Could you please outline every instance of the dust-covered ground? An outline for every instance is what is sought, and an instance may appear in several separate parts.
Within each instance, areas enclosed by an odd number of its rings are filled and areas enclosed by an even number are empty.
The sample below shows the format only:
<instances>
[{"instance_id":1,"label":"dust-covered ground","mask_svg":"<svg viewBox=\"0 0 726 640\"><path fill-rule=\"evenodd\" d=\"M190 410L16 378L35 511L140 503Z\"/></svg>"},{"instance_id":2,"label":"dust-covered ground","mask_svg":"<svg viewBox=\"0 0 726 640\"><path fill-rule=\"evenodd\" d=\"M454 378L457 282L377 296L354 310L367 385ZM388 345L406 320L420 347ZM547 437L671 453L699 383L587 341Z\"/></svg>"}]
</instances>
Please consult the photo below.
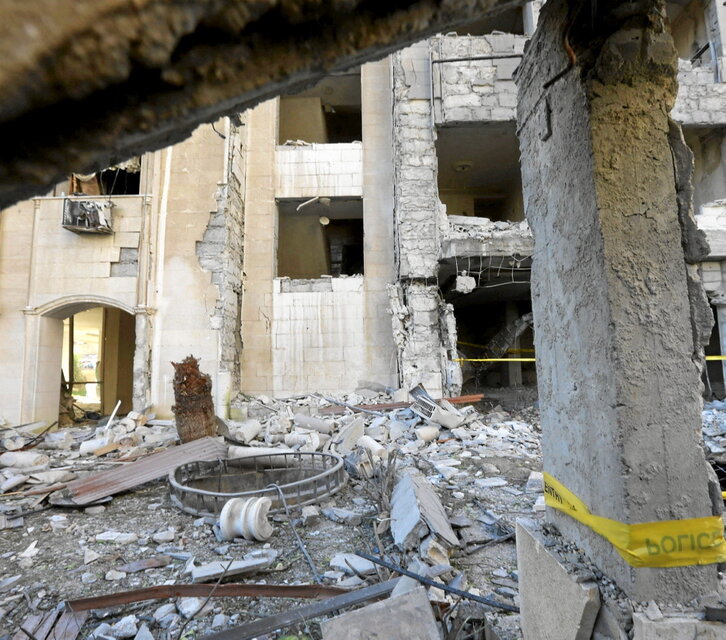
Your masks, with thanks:
<instances>
[{"instance_id":1,"label":"dust-covered ground","mask_svg":"<svg viewBox=\"0 0 726 640\"><path fill-rule=\"evenodd\" d=\"M314 583L313 574L284 515L272 516L273 535L267 542L219 541L209 519L196 518L172 506L165 477L118 496L101 508L73 509L55 507L25 516L22 527L2 530L0 590L0 635L11 638L25 619L35 612L47 611L68 600L163 584L190 583L189 567L213 561L240 559L254 549L270 548L280 554L267 570L229 581L276 584ZM425 443L414 431L425 424L408 410L389 412L377 426L402 422L405 432L385 447L398 450L397 473L420 472L433 486L463 543L449 550L451 568L437 579L514 606L518 603L515 541L497 539L511 532L517 517L537 517L533 506L542 493L536 481L525 487L532 471L540 469L538 414L531 408L511 412L483 403L464 411L467 417L462 427L442 430L433 441ZM91 613L78 637L110 637L197 638L310 602L272 598L213 598L196 614L204 599L147 601ZM318 507L336 506L361 514L362 522L355 525L335 523L322 514L302 523L299 511L292 511L293 522L319 574L327 574L325 584L364 585L359 577L331 570L330 561L337 553L363 551L382 556L405 568L419 551L414 548L405 552L394 545L389 529L377 538L373 527L380 528L389 514L381 513L375 497L378 480L349 478L344 489ZM487 608L487 617L502 640L521 638L517 615ZM300 635L320 639L319 620L312 620L273 634L269 638ZM119 571L127 563L157 556L169 556L167 565L131 573ZM35 498L9 496L2 501L4 511L16 507L27 509ZM134 534L126 544L96 540L98 535L107 531ZM257 413L263 426L282 411L280 404L270 400L268 410ZM367 585L389 578L388 570L366 576ZM51 466L75 466L73 461L52 456ZM351 419L351 414L335 417L337 427ZM448 596L446 606L454 606L458 598ZM364 416L368 429L375 416ZM139 631L145 624L151 636Z\"/></svg>"}]
</instances>

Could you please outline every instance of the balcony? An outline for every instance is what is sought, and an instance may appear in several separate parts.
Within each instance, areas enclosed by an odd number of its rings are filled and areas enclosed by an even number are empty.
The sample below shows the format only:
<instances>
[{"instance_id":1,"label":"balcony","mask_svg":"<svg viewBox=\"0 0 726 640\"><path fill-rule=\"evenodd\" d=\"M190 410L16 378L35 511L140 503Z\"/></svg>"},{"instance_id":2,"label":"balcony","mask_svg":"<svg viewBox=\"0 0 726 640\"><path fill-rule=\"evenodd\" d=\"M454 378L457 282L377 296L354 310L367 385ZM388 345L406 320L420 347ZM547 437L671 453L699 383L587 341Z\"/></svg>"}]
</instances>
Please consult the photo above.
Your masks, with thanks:
<instances>
[{"instance_id":1,"label":"balcony","mask_svg":"<svg viewBox=\"0 0 726 640\"><path fill-rule=\"evenodd\" d=\"M289 145L278 145L276 157L276 195L278 199L296 198L362 196L363 173L362 168L362 144L358 142L344 143Z\"/></svg>"}]
</instances>

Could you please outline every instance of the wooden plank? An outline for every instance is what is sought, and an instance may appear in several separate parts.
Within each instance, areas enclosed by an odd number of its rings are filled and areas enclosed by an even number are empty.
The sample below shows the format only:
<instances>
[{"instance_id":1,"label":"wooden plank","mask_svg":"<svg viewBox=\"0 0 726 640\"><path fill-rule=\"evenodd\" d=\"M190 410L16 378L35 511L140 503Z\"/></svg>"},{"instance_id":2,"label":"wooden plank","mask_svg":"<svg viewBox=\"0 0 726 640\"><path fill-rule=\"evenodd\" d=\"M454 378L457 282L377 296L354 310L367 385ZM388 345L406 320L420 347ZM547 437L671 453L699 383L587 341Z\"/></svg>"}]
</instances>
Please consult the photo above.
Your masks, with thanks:
<instances>
[{"instance_id":1,"label":"wooden plank","mask_svg":"<svg viewBox=\"0 0 726 640\"><path fill-rule=\"evenodd\" d=\"M76 640L89 614L85 611L77 612L69 611L65 611L55 625L51 633L47 636L46 640Z\"/></svg>"},{"instance_id":2,"label":"wooden plank","mask_svg":"<svg viewBox=\"0 0 726 640\"><path fill-rule=\"evenodd\" d=\"M99 457L119 449L120 448L120 444L116 442L113 442L98 448L92 452L94 456Z\"/></svg>"},{"instance_id":3,"label":"wooden plank","mask_svg":"<svg viewBox=\"0 0 726 640\"><path fill-rule=\"evenodd\" d=\"M75 505L85 505L167 475L178 466L192 461L212 461L226 458L227 448L221 439L207 437L177 446L170 447L163 451L146 457L138 461L93 474L68 483L66 489Z\"/></svg>"},{"instance_id":4,"label":"wooden plank","mask_svg":"<svg viewBox=\"0 0 726 640\"><path fill-rule=\"evenodd\" d=\"M382 598L389 595L399 580L395 579L337 596L309 605L299 607L240 626L232 628L218 633L205 636L205 640L250 640L266 633L279 629L284 629L294 624L299 623L372 600Z\"/></svg>"}]
</instances>

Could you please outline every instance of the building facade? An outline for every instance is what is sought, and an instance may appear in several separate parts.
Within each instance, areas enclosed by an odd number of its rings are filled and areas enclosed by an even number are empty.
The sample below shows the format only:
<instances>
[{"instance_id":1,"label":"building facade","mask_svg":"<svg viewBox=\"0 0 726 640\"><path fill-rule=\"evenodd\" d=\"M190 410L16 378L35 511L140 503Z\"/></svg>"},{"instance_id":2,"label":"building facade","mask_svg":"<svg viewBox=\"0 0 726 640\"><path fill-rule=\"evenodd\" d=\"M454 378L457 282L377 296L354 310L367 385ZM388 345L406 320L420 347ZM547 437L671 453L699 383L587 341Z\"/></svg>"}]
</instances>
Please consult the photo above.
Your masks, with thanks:
<instances>
[{"instance_id":1,"label":"building facade","mask_svg":"<svg viewBox=\"0 0 726 640\"><path fill-rule=\"evenodd\" d=\"M0 377L0 414L10 423L57 419L64 388L82 405L108 414L120 399L120 411L151 409L162 418L171 414L173 363L192 353L212 377L217 413L226 416L239 393L285 397L303 393L353 391L362 380L405 389L422 382L434 395L450 395L474 388L535 385L529 270L536 250L524 215L516 116L517 95L513 78L527 39L535 29L540 1L437 36L362 67L333 75L299 93L270 100L236 117L200 127L186 141L92 176L73 175L47 195L18 204L0 214ZM695 217L711 243L710 260L698 266L717 321L707 355L726 354L726 58L723 49L726 9L714 0L668 4L680 61L678 100L672 112L694 154L693 197ZM724 396L723 362L709 361L708 381L714 394Z\"/></svg>"}]
</instances>

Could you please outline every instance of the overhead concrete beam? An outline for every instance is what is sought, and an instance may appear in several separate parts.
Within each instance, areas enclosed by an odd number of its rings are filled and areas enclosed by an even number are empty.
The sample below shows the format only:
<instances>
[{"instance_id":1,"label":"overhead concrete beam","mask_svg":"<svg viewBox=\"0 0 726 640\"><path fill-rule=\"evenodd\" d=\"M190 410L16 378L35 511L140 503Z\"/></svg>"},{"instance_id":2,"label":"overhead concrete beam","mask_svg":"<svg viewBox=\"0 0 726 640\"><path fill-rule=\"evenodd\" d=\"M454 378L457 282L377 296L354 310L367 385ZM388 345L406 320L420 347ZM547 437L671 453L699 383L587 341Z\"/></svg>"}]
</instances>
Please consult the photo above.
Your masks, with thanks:
<instances>
[{"instance_id":1,"label":"overhead concrete beam","mask_svg":"<svg viewBox=\"0 0 726 640\"><path fill-rule=\"evenodd\" d=\"M0 208L43 191L71 171L94 171L140 153L176 143L187 136L197 125L240 111L280 93L303 88L331 72L355 66L460 23L524 3L520 0L394 0L385 4L358 0L260 0L253 2L239 0L29 0L23 3L0 0L0 82L4 92L0 108Z\"/></svg>"}]
</instances>

